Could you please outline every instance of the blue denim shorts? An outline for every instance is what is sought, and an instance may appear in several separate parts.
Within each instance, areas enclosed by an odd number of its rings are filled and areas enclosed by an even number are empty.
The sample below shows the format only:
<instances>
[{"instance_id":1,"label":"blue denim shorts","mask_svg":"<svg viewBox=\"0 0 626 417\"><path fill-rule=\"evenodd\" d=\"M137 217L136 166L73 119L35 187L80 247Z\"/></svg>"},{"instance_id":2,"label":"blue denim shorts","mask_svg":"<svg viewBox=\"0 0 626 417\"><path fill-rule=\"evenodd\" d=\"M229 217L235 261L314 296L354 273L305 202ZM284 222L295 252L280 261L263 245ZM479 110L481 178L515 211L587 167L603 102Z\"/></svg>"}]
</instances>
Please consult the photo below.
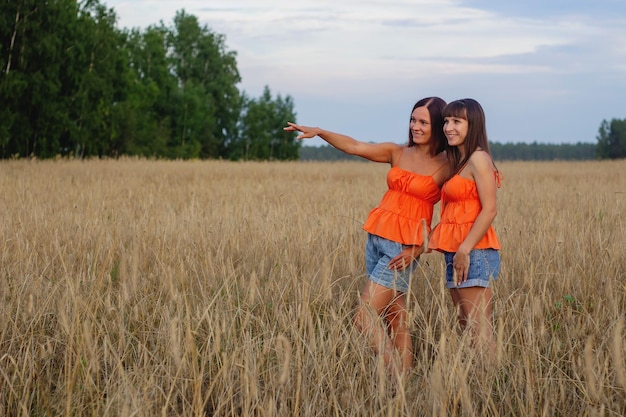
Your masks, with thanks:
<instances>
[{"instance_id":1,"label":"blue denim shorts","mask_svg":"<svg viewBox=\"0 0 626 417\"><path fill-rule=\"evenodd\" d=\"M467 280L458 286L454 285L453 273L453 258L456 253L444 252L444 256L446 264L446 288L456 288L481 287L490 288L490 280L496 280L498 276L500 268L500 256L498 250L490 249L475 249L470 252L470 265Z\"/></svg>"},{"instance_id":2,"label":"blue denim shorts","mask_svg":"<svg viewBox=\"0 0 626 417\"><path fill-rule=\"evenodd\" d=\"M408 267L401 271L389 269L387 264L404 249L409 246L368 233L365 253L366 263L366 270L368 278L373 282L387 288L406 293L409 288L409 282L411 274L417 266L418 259L414 260Z\"/></svg>"}]
</instances>

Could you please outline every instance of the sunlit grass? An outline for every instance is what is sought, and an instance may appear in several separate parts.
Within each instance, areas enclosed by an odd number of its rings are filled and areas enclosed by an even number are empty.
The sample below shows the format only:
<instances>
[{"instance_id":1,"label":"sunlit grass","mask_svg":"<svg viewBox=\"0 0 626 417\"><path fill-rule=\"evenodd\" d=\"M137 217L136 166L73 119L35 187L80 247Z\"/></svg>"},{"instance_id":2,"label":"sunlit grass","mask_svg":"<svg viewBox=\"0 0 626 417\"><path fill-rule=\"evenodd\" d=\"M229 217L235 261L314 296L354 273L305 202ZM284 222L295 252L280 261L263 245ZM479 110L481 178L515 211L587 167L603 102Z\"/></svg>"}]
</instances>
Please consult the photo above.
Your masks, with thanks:
<instances>
[{"instance_id":1,"label":"sunlit grass","mask_svg":"<svg viewBox=\"0 0 626 417\"><path fill-rule=\"evenodd\" d=\"M364 277L364 233L360 226L385 189L386 166L369 163L260 163L156 161L124 159L99 161L5 161L0 163L1 219L0 336L0 416L80 415L109 416L201 415L316 416L469 416L473 415L618 416L626 415L626 250L626 161L601 162L499 163L505 177L498 198L496 228L503 245L501 278L495 285L496 366L486 367L470 348L468 339L456 332L455 315L443 285L443 259L439 253L425 254L411 285L410 314L414 326L416 366L408 379L395 386L350 321Z\"/></svg>"}]
</instances>

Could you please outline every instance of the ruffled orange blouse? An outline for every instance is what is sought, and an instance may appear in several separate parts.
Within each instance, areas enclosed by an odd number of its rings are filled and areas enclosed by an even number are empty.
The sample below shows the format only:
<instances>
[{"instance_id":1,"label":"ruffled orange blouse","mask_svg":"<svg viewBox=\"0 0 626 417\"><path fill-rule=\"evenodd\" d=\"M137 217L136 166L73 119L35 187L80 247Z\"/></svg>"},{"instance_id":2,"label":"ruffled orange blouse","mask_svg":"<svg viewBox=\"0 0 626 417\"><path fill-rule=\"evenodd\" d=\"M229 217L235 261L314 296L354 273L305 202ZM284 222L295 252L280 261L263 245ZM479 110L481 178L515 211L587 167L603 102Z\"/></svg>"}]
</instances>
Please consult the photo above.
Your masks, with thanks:
<instances>
[{"instance_id":1,"label":"ruffled orange blouse","mask_svg":"<svg viewBox=\"0 0 626 417\"><path fill-rule=\"evenodd\" d=\"M450 252L456 252L468 234L482 208L475 181L462 177L457 174L447 181L442 188L441 202L442 206L440 223L436 225L430 238L429 249ZM501 249L493 224L473 249ZM495 174L498 187L500 186L500 178L497 172Z\"/></svg>"},{"instance_id":2,"label":"ruffled orange blouse","mask_svg":"<svg viewBox=\"0 0 626 417\"><path fill-rule=\"evenodd\" d=\"M387 174L388 189L378 206L371 210L363 228L367 232L387 239L407 245L422 245L423 241L422 219L426 220L427 232L429 234L433 215L433 207L440 199L441 191L431 176L420 175L397 167L392 167Z\"/></svg>"}]
</instances>

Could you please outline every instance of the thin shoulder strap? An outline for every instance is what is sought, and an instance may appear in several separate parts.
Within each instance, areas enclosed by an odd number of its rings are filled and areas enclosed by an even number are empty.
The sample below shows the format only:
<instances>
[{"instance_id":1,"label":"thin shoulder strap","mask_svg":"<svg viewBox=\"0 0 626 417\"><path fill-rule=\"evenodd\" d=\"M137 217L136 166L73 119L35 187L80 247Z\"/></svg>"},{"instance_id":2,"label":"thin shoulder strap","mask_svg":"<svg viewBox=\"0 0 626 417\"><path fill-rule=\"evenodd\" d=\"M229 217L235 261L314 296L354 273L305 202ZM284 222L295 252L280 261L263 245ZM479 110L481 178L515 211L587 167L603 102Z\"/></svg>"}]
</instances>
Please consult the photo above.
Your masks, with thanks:
<instances>
[{"instance_id":1,"label":"thin shoulder strap","mask_svg":"<svg viewBox=\"0 0 626 417\"><path fill-rule=\"evenodd\" d=\"M469 156L466 161L456 170L454 175L460 174L463 169L468 165L469 161Z\"/></svg>"},{"instance_id":2,"label":"thin shoulder strap","mask_svg":"<svg viewBox=\"0 0 626 417\"><path fill-rule=\"evenodd\" d=\"M433 172L430 176L432 177L438 172L445 166L449 163L447 161L445 162Z\"/></svg>"}]
</instances>

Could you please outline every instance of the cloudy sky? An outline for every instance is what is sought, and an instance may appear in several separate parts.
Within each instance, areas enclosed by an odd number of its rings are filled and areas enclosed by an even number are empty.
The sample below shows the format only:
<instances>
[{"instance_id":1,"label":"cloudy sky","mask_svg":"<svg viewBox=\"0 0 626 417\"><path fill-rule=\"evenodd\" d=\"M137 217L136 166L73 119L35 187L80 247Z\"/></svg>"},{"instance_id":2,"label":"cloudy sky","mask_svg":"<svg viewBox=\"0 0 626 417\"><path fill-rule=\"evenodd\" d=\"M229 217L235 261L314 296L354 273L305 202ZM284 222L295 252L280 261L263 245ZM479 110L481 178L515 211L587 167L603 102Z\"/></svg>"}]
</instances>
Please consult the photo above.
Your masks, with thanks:
<instances>
[{"instance_id":1,"label":"cloudy sky","mask_svg":"<svg viewBox=\"0 0 626 417\"><path fill-rule=\"evenodd\" d=\"M182 10L197 17L202 25L225 36L226 50L237 52L237 61L242 81L239 89L256 98L267 84L273 95L293 97L298 122L344 133L365 141L406 142L409 115L413 104L422 97L437 95L448 101L468 97L474 98L482 104L486 114L489 140L503 143L514 142L564 143L595 142L601 120L626 119L626 0L341 0L102 0L117 12L119 28L144 27L162 22L171 27L176 11ZM306 143L316 145L324 142L316 139Z\"/></svg>"}]
</instances>

